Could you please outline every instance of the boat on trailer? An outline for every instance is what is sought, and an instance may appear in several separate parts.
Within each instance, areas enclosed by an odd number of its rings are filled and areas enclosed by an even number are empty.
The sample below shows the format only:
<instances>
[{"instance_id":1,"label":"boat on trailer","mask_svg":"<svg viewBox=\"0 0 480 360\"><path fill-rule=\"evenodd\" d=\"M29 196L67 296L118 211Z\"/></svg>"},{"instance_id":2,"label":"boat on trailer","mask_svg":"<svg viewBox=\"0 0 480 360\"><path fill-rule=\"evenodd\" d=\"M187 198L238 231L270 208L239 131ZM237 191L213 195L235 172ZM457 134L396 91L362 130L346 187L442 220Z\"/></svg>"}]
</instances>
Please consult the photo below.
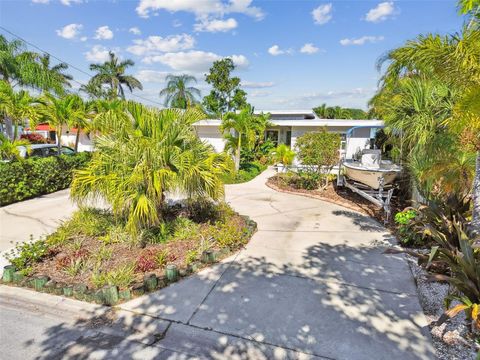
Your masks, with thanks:
<instances>
[{"instance_id":1,"label":"boat on trailer","mask_svg":"<svg viewBox=\"0 0 480 360\"><path fill-rule=\"evenodd\" d=\"M402 167L388 160L382 160L381 150L377 149L364 149L360 151L359 159L341 159L339 169L339 175L337 179L337 185L346 187L378 206L384 209L387 221L390 215L390 203L393 193L395 185L395 181L402 171Z\"/></svg>"}]
</instances>

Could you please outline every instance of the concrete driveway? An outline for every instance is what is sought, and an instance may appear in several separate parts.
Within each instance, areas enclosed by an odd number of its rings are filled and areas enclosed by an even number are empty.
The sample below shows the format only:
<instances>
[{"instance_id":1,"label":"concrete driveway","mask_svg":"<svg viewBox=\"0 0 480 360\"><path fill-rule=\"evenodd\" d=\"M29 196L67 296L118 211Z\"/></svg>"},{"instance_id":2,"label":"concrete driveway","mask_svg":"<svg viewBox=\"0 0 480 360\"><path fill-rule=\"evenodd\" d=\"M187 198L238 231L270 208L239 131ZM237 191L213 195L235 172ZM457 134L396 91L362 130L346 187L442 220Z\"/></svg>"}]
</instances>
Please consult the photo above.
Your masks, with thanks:
<instances>
[{"instance_id":1,"label":"concrete driveway","mask_svg":"<svg viewBox=\"0 0 480 360\"><path fill-rule=\"evenodd\" d=\"M395 240L382 226L370 218L335 205L310 198L275 192L264 185L266 179L274 173L269 170L249 183L228 186L226 198L238 212L251 216L259 224L259 230L244 250L226 261L158 292L141 297L122 305L121 309L154 317L169 324L157 345L181 353L209 358L229 358L235 354L241 354L241 358L270 359L274 358L389 359L426 359L434 357L426 321L419 304L414 283L406 261L401 256L385 255L382 251Z\"/></svg>"}]
</instances>

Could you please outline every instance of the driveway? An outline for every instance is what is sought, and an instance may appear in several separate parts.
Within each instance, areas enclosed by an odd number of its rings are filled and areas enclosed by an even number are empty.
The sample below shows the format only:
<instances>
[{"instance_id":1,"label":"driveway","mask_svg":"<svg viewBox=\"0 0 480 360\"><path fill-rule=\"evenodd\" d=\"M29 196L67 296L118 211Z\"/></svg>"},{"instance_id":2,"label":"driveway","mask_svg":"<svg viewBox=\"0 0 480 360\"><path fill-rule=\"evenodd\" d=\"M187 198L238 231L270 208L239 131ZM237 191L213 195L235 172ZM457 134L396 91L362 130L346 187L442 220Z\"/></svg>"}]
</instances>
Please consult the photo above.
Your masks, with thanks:
<instances>
[{"instance_id":1,"label":"driveway","mask_svg":"<svg viewBox=\"0 0 480 360\"><path fill-rule=\"evenodd\" d=\"M141 297L122 305L122 309L155 317L170 324L158 345L173 351L211 358L221 358L241 354L246 358L280 358L383 359L425 359L434 357L426 321L418 301L415 285L407 263L402 256L383 254L383 250L395 240L377 221L360 214L329 203L300 196L276 192L265 186L265 180L274 173L268 170L249 183L227 186L226 199L240 213L248 215L258 223L258 231L244 250L226 261L158 292Z\"/></svg>"}]
</instances>

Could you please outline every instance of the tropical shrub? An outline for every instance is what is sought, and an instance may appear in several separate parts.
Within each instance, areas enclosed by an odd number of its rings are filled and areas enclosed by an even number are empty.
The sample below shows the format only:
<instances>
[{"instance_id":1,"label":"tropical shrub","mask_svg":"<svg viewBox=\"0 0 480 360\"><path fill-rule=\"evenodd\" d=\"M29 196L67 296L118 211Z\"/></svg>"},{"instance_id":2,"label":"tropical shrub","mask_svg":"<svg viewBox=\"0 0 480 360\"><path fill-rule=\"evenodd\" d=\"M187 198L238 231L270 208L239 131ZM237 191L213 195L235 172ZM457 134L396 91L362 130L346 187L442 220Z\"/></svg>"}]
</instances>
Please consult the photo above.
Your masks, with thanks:
<instances>
[{"instance_id":1,"label":"tropical shrub","mask_svg":"<svg viewBox=\"0 0 480 360\"><path fill-rule=\"evenodd\" d=\"M72 179L72 174L75 169L83 168L89 161L91 157L91 153L78 153L80 154L65 156L65 155L43 158L37 158L33 157L20 161L0 162L0 206L23 200L64 189L70 186Z\"/></svg>"},{"instance_id":2,"label":"tropical shrub","mask_svg":"<svg viewBox=\"0 0 480 360\"><path fill-rule=\"evenodd\" d=\"M290 149L290 147L285 144L280 144L275 148L271 150L270 155L270 156L274 163L280 163L284 165L284 166L289 165L291 165L293 161L295 156L295 152L294 151Z\"/></svg>"},{"instance_id":3,"label":"tropical shrub","mask_svg":"<svg viewBox=\"0 0 480 360\"><path fill-rule=\"evenodd\" d=\"M71 190L72 198L81 204L88 200L101 198L111 205L116 219L126 219L126 229L139 241L142 230L158 226L162 221L162 208L165 204L165 193L178 191L184 194L190 199L199 199L206 198L216 200L222 198L224 190L221 176L231 170L231 161L227 154L216 154L212 148L199 140L194 131L192 124L201 119L202 115L199 111L190 109L185 111L176 109L157 110L132 102L126 102L123 113L118 116L113 115L102 119L104 126L109 127L113 132L96 138L95 146L98 150L86 168L76 171Z\"/></svg>"},{"instance_id":4,"label":"tropical shrub","mask_svg":"<svg viewBox=\"0 0 480 360\"><path fill-rule=\"evenodd\" d=\"M411 208L407 208L402 211L395 214L394 219L400 239L401 243L404 245L418 245L420 242L422 237L416 232L414 226L415 222L414 221L417 215L417 211Z\"/></svg>"},{"instance_id":5,"label":"tropical shrub","mask_svg":"<svg viewBox=\"0 0 480 360\"><path fill-rule=\"evenodd\" d=\"M39 240L34 242L27 242L18 244L8 253L4 256L17 270L22 271L28 273L32 265L39 260L48 253L48 244L43 240Z\"/></svg>"},{"instance_id":6,"label":"tropical shrub","mask_svg":"<svg viewBox=\"0 0 480 360\"><path fill-rule=\"evenodd\" d=\"M20 136L20 140L21 139L27 140L30 144L43 144L47 143L47 139L43 136L41 134L35 133L30 133L28 134L23 134Z\"/></svg>"},{"instance_id":7,"label":"tropical shrub","mask_svg":"<svg viewBox=\"0 0 480 360\"><path fill-rule=\"evenodd\" d=\"M296 144L297 155L301 163L305 166L305 170L317 174L319 178L318 187L324 189L328 186L329 180L329 175L333 169L334 166L338 164L339 160L339 152L341 139L339 134L327 132L325 128L320 132L314 132L306 133L298 138Z\"/></svg>"},{"instance_id":8,"label":"tropical shrub","mask_svg":"<svg viewBox=\"0 0 480 360\"><path fill-rule=\"evenodd\" d=\"M249 181L253 179L265 170L268 167L258 162L253 162L251 163L241 163L240 170L234 173L228 174L223 177L224 184L232 184L241 183Z\"/></svg>"}]
</instances>

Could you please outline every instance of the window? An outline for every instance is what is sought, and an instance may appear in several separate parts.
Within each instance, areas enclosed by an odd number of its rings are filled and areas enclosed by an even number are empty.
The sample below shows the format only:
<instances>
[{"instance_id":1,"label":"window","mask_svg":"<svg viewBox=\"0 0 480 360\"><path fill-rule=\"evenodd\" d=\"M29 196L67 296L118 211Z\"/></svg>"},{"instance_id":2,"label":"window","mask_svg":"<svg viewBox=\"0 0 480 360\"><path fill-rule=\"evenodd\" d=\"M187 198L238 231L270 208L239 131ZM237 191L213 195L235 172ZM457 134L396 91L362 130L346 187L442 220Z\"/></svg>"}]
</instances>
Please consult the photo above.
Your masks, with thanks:
<instances>
[{"instance_id":1,"label":"window","mask_svg":"<svg viewBox=\"0 0 480 360\"><path fill-rule=\"evenodd\" d=\"M279 138L279 130L266 130L265 133L265 140L269 140L273 142L275 146L278 146Z\"/></svg>"}]
</instances>

